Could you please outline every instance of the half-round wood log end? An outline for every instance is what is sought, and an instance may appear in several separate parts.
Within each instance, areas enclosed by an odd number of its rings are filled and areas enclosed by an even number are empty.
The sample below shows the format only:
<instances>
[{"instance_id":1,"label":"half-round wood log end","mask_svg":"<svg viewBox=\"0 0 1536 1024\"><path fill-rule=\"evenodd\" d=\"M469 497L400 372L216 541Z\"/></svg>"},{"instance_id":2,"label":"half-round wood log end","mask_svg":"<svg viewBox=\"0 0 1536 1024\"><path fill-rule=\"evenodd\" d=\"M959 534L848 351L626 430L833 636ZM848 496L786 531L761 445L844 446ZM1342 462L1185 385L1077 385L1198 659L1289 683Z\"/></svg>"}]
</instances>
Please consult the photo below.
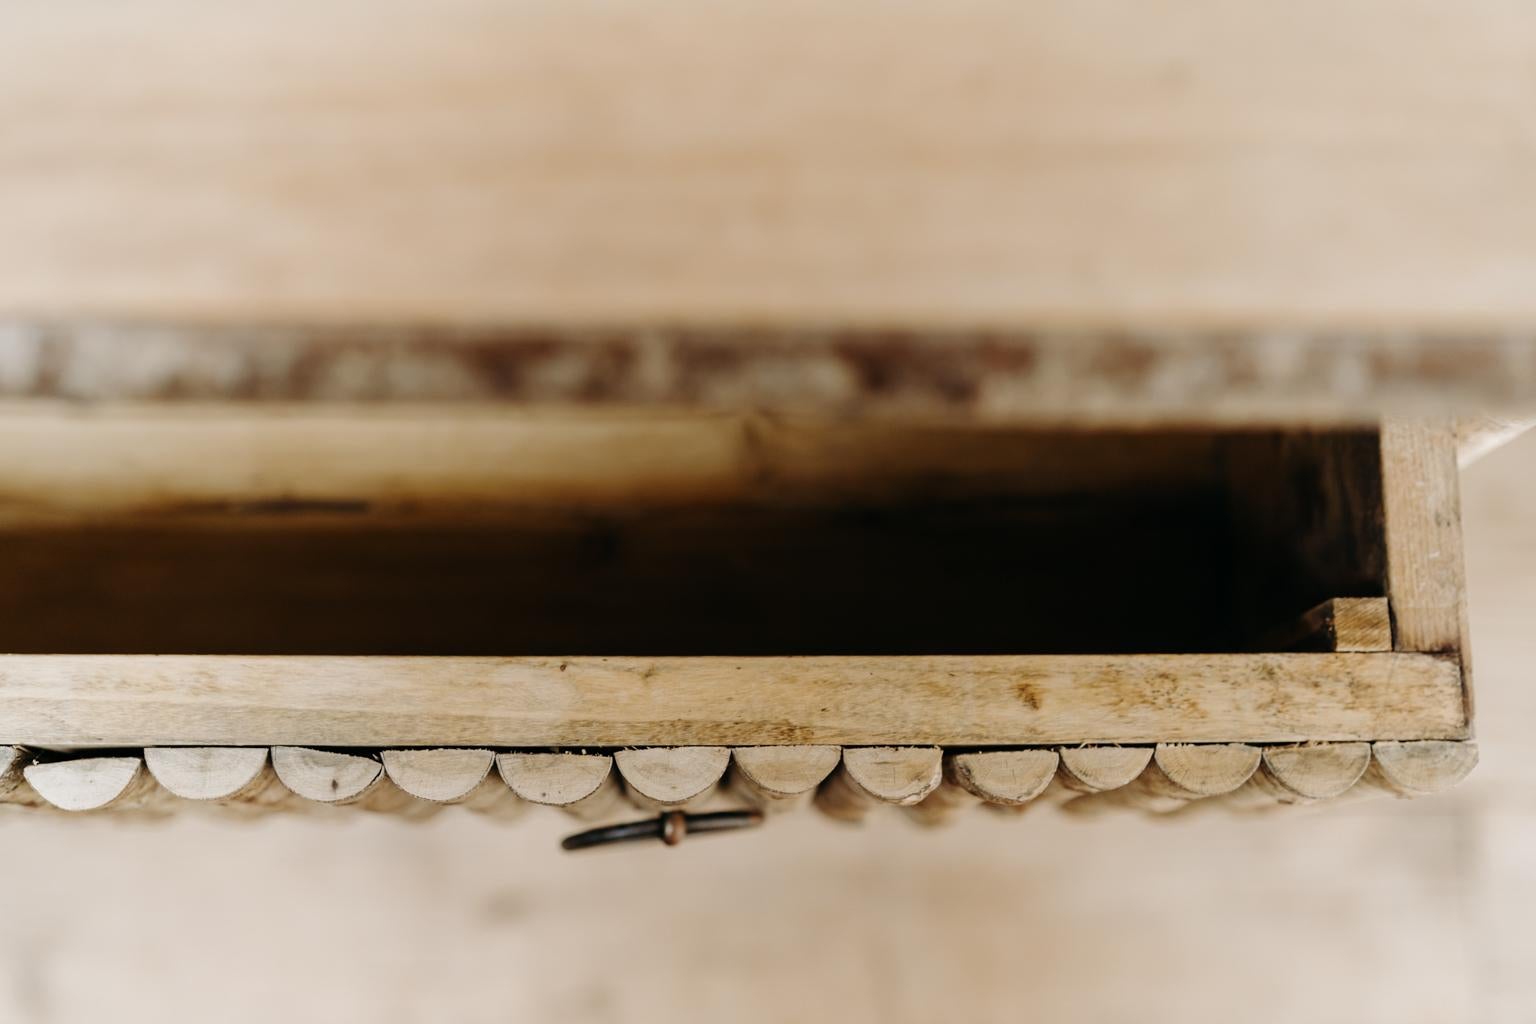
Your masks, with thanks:
<instances>
[{"instance_id":1,"label":"half-round wood log end","mask_svg":"<svg viewBox=\"0 0 1536 1024\"><path fill-rule=\"evenodd\" d=\"M1369 768L1371 757L1370 743L1331 743L1306 746L1266 748L1263 753L1263 769L1266 777L1284 793L1306 801L1336 798L1351 789Z\"/></svg>"},{"instance_id":2,"label":"half-round wood log end","mask_svg":"<svg viewBox=\"0 0 1536 1024\"><path fill-rule=\"evenodd\" d=\"M407 794L434 803L455 803L465 800L485 781L495 763L495 755L491 750L475 749L440 748L436 749L396 749L383 751L381 757L385 771L392 782Z\"/></svg>"},{"instance_id":3,"label":"half-round wood log end","mask_svg":"<svg viewBox=\"0 0 1536 1024\"><path fill-rule=\"evenodd\" d=\"M1245 783L1259 767L1263 752L1261 748L1244 744L1159 744L1153 757L1156 767L1176 789L1179 795L1194 798L1205 798L1230 793Z\"/></svg>"},{"instance_id":4,"label":"half-round wood log end","mask_svg":"<svg viewBox=\"0 0 1536 1024\"><path fill-rule=\"evenodd\" d=\"M252 788L262 784L268 761L268 750L263 747L151 747L144 751L144 763L161 787L177 797L199 801L214 801L235 799Z\"/></svg>"},{"instance_id":5,"label":"half-round wood log end","mask_svg":"<svg viewBox=\"0 0 1536 1024\"><path fill-rule=\"evenodd\" d=\"M730 759L730 749L726 747L700 747L639 748L616 751L614 761L634 801L641 806L659 809L680 807L710 792L722 777Z\"/></svg>"},{"instance_id":6,"label":"half-round wood log end","mask_svg":"<svg viewBox=\"0 0 1536 1024\"><path fill-rule=\"evenodd\" d=\"M953 755L946 760L946 777L969 793L990 804L1022 806L1037 798L1051 782L1057 771L1060 759L1055 750L1020 750L979 752Z\"/></svg>"},{"instance_id":7,"label":"half-round wood log end","mask_svg":"<svg viewBox=\"0 0 1536 1024\"><path fill-rule=\"evenodd\" d=\"M154 783L139 757L129 756L81 758L51 762L38 762L27 765L24 770L25 779L35 792L50 805L66 811L90 811L130 805L155 788Z\"/></svg>"},{"instance_id":8,"label":"half-round wood log end","mask_svg":"<svg viewBox=\"0 0 1536 1024\"><path fill-rule=\"evenodd\" d=\"M732 751L733 764L738 775L758 794L768 800L792 800L814 790L836 768L841 757L841 748L834 746L791 745L775 746L740 747Z\"/></svg>"},{"instance_id":9,"label":"half-round wood log end","mask_svg":"<svg viewBox=\"0 0 1536 1024\"><path fill-rule=\"evenodd\" d=\"M26 786L23 769L30 760L30 756L23 747L0 745L0 800L7 800L18 790Z\"/></svg>"},{"instance_id":10,"label":"half-round wood log end","mask_svg":"<svg viewBox=\"0 0 1536 1024\"><path fill-rule=\"evenodd\" d=\"M1147 747L1088 746L1088 747L1059 748L1060 770L1063 784L1070 790L1081 793L1095 793L1115 790L1128 785L1141 775L1151 761L1153 750Z\"/></svg>"},{"instance_id":11,"label":"half-round wood log end","mask_svg":"<svg viewBox=\"0 0 1536 1024\"><path fill-rule=\"evenodd\" d=\"M1401 796L1425 796L1444 792L1464 780L1478 763L1477 743L1470 741L1383 741L1372 744L1372 762L1369 774L1377 784Z\"/></svg>"},{"instance_id":12,"label":"half-round wood log end","mask_svg":"<svg viewBox=\"0 0 1536 1024\"><path fill-rule=\"evenodd\" d=\"M942 751L936 747L864 747L844 749L842 759L843 767L848 778L859 790L878 801L903 806L915 805L935 790L942 780Z\"/></svg>"},{"instance_id":13,"label":"half-round wood log end","mask_svg":"<svg viewBox=\"0 0 1536 1024\"><path fill-rule=\"evenodd\" d=\"M573 805L598 793L609 780L613 759L607 755L555 753L503 753L496 756L496 764L504 782L521 799L534 803L560 807Z\"/></svg>"},{"instance_id":14,"label":"half-round wood log end","mask_svg":"<svg viewBox=\"0 0 1536 1024\"><path fill-rule=\"evenodd\" d=\"M280 746L271 748L271 762L280 780L296 795L319 803L342 804L360 800L384 779L383 763L371 757L309 748Z\"/></svg>"}]
</instances>

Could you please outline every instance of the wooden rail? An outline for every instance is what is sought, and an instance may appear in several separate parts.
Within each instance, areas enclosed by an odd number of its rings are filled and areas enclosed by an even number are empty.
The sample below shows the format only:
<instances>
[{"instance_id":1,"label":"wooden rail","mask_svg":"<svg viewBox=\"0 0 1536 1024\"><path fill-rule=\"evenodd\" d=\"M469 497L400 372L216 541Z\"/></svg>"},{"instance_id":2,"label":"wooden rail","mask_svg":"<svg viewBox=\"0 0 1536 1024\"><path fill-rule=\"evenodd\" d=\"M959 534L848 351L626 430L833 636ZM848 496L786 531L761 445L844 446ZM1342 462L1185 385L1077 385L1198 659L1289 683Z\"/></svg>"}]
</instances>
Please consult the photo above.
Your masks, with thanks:
<instances>
[{"instance_id":1,"label":"wooden rail","mask_svg":"<svg viewBox=\"0 0 1536 1024\"><path fill-rule=\"evenodd\" d=\"M972 746L1100 743L1374 741L1466 738L1468 726L1455 658L1403 652L1191 655L571 658L0 655L0 742L64 749L180 745L251 745L383 748L449 746L526 747L827 744Z\"/></svg>"}]
</instances>

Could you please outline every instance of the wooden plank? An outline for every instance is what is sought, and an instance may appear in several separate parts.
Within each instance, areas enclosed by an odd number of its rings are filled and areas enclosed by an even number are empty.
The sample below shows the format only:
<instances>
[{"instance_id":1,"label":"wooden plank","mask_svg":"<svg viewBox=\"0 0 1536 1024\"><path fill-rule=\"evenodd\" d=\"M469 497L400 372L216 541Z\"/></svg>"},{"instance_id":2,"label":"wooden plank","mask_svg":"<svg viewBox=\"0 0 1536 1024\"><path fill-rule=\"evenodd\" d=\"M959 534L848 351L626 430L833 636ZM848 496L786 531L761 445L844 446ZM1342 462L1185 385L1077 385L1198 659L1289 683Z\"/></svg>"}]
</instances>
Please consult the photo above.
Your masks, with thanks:
<instances>
[{"instance_id":1,"label":"wooden plank","mask_svg":"<svg viewBox=\"0 0 1536 1024\"><path fill-rule=\"evenodd\" d=\"M1264 637L1255 648L1264 650L1297 651L1377 652L1392 650L1392 633L1390 607L1387 598L1334 598L1314 606L1292 623Z\"/></svg>"},{"instance_id":2,"label":"wooden plank","mask_svg":"<svg viewBox=\"0 0 1536 1024\"><path fill-rule=\"evenodd\" d=\"M1465 580L1461 541L1459 481L1455 432L1449 423L1390 419L1382 425L1381 442L1388 585L1394 623L1396 650L1467 654Z\"/></svg>"},{"instance_id":3,"label":"wooden plank","mask_svg":"<svg viewBox=\"0 0 1536 1024\"><path fill-rule=\"evenodd\" d=\"M1379 654L701 658L437 658L35 655L0 655L0 741L61 748L160 745L611 747L634 745L929 744L960 746L1241 741L1263 743L1466 737L1457 664L1434 656L1392 652Z\"/></svg>"},{"instance_id":4,"label":"wooden plank","mask_svg":"<svg viewBox=\"0 0 1536 1024\"><path fill-rule=\"evenodd\" d=\"M1 309L231 320L251 317L561 321L686 320L847 322L1076 320L1232 322L1536 320L1536 203L1528 55L1536 46L1536 12L1497 0L1405 7L1390 0L1307 0L1237 13L1190 2L921 5L653 3L641 10L530 1L275 3L259 22L188 0L153 0L83 18L65 6L0 7ZM325 40L368 39L341 63ZM147 23L160 29L130 49L119 44Z\"/></svg>"}]
</instances>

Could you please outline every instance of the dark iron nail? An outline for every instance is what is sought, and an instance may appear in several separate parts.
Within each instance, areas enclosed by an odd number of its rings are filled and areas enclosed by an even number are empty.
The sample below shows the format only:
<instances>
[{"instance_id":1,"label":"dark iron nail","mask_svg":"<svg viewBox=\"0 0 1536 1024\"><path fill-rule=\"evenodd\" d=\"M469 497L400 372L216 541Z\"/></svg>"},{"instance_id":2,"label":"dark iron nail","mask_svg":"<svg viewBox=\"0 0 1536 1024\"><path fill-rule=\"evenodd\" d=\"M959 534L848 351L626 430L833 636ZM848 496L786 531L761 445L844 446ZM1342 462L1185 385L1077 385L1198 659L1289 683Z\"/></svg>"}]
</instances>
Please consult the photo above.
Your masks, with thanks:
<instances>
[{"instance_id":1,"label":"dark iron nail","mask_svg":"<svg viewBox=\"0 0 1536 1024\"><path fill-rule=\"evenodd\" d=\"M681 811L666 812L655 818L592 829L566 837L561 843L563 850L578 850L617 843L653 839L658 839L670 846L678 845L686 834L732 830L755 826L762 823L764 817L760 811L747 809L699 814L688 814Z\"/></svg>"}]
</instances>

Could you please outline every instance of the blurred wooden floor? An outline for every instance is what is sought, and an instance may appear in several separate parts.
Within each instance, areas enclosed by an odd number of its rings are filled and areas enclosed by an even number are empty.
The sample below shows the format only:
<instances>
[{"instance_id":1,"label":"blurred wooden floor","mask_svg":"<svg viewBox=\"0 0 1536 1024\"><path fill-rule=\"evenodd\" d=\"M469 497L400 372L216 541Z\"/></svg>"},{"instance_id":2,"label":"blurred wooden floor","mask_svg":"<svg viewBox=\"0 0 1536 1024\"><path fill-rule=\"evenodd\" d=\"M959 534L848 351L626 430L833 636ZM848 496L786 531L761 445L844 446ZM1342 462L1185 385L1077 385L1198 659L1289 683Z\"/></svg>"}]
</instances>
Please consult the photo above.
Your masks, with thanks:
<instances>
[{"instance_id":1,"label":"blurred wooden floor","mask_svg":"<svg viewBox=\"0 0 1536 1024\"><path fill-rule=\"evenodd\" d=\"M0 865L9 881L0 899L0 1020L9 1022L152 1021L566 1022L1052 1020L1091 1022L1242 1019L1248 1022L1521 1022L1536 1018L1536 944L1527 925L1536 904L1536 758L1525 741L1536 720L1536 474L1536 436L1492 455L1465 475L1465 508L1483 766L1454 796L1405 804L1383 802L1248 822L1212 817L1171 826L1124 819L1080 824L1043 813L1007 823L979 813L951 830L923 832L893 813L860 831L799 815L752 836L710 838L675 850L640 848L576 857L556 851L567 821L545 813L508 827L451 811L422 826L363 816L237 824L182 818L160 825L7 817Z\"/></svg>"}]
</instances>

